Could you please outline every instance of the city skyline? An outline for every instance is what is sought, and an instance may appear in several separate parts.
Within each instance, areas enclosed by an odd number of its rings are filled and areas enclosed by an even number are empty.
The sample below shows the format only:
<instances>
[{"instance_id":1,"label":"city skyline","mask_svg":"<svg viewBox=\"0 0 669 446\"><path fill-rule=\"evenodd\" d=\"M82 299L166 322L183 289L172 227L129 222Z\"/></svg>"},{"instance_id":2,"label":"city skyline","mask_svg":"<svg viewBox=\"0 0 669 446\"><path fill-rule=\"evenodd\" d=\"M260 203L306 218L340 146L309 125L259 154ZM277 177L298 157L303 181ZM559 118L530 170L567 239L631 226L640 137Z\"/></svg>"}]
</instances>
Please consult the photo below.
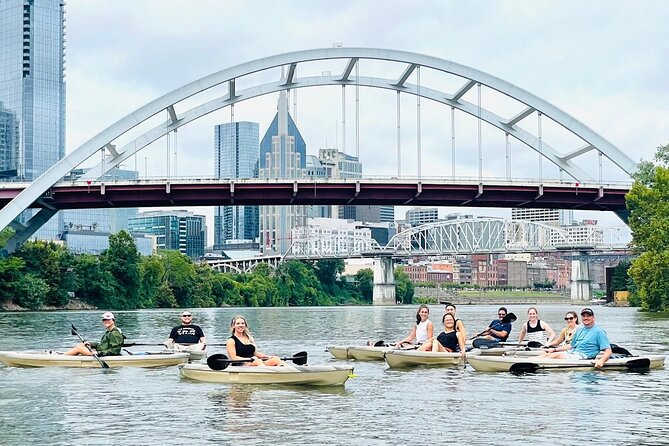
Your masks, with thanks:
<instances>
[{"instance_id":1,"label":"city skyline","mask_svg":"<svg viewBox=\"0 0 669 446\"><path fill-rule=\"evenodd\" d=\"M68 102L67 151L143 104L175 88L220 69L268 55L312 47L326 47L338 42L350 46L397 48L440 57L469 65L523 87L570 113L606 137L634 159L649 159L657 145L663 143L668 101L660 80L666 78L666 43L657 37L669 9L663 2L617 2L613 9L610 2L574 3L484 2L477 6L448 2L404 8L402 24L391 31L384 28L394 10L395 3L334 6L318 1L309 9L309 25L290 27L273 39L253 30L262 28L265 16L258 16L254 23L235 24L222 30L212 26L213 40L243 42L229 45L197 46L198 51L183 51L203 39L196 29L225 14L243 13L248 7L241 5L226 11L214 2L204 2L201 12L186 10L178 3L148 2L132 6L139 17L143 9L151 9L153 22L137 21L126 14L127 8L123 3L99 1L94 7L76 0L68 2ZM339 92L300 92L296 119L313 154L318 148L333 145L353 151L352 128L348 130L346 145L341 140L342 127L336 105L340 101ZM179 174L197 175L195 165L202 165L202 152L211 146L211 131L179 130ZM382 125L362 127L365 136L360 162L380 168L389 161L374 155L385 145L394 145L394 134ZM248 106L237 106L235 120L252 120L265 127L274 111L275 96ZM102 16L123 25L125 34L101 36L93 25ZM371 102L370 95L363 91L361 114L363 122L387 104ZM424 146L428 146L439 130L430 116L423 115ZM313 104L325 100L335 103L334 111L325 117L314 111ZM265 4L269 16L290 18L289 8ZM151 147L138 163L149 172L160 169L151 158ZM330 20L335 11L344 25L337 31L318 25ZM466 209L460 211L481 214L510 215L510 210ZM440 15L456 18L445 31L431 18ZM200 211L207 214L213 232L213 207ZM217 123L230 121L228 112L216 116ZM617 218L595 216L601 221L617 224ZM496 51L498 39L503 38L505 51ZM178 36L176 47L161 44ZM556 25L566 21L572 24L569 31ZM601 27L588 26L596 18ZM452 208L443 208L440 213L454 212ZM152 151L165 154L161 147ZM385 124L393 125L391 116ZM473 31L486 28L486 33Z\"/></svg>"}]
</instances>

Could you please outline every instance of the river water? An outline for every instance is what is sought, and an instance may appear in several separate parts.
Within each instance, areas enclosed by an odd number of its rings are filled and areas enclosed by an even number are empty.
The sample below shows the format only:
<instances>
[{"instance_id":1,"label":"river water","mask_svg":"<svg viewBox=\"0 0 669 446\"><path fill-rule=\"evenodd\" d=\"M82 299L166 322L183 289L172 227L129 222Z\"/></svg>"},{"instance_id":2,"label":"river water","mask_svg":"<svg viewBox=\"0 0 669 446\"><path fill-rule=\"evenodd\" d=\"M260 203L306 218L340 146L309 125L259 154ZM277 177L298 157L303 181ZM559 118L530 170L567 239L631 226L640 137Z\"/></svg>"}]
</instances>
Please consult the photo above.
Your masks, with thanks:
<instances>
[{"instance_id":1,"label":"river water","mask_svg":"<svg viewBox=\"0 0 669 446\"><path fill-rule=\"evenodd\" d=\"M382 362L352 362L357 376L339 388L305 388L286 386L252 386L199 383L180 378L177 367L154 369L26 369L0 366L0 445L83 445L109 443L120 445L227 444L390 445L463 444L471 445L532 444L571 445L579 443L627 445L638 444L669 444L669 373L664 369L644 374L608 371L540 373L522 376L476 372L469 367L391 370ZM343 362L332 359L324 347L334 344L358 345L369 339L394 341L408 334L414 320L416 306L372 307L194 309L195 323L201 325L210 343L223 343L228 336L230 319L238 313L246 316L261 351L285 356L306 349L310 364L333 364ZM68 331L72 321L84 337L97 340L101 335L100 311L92 312L0 313L0 350L65 349L77 341ZM608 333L611 340L635 353L666 353L669 349L669 320L638 312L634 309L595 307L597 321ZM172 325L178 324L177 310L117 312L117 322L131 342L158 342L166 338ZM482 330L496 315L497 306L462 306L457 312L471 334ZM564 313L573 307L562 305L539 306L540 316L558 331L562 326ZM517 334L528 307L508 306L518 317L512 336ZM433 305L431 317L437 329L444 307ZM210 353L223 352L223 347L210 347Z\"/></svg>"}]
</instances>

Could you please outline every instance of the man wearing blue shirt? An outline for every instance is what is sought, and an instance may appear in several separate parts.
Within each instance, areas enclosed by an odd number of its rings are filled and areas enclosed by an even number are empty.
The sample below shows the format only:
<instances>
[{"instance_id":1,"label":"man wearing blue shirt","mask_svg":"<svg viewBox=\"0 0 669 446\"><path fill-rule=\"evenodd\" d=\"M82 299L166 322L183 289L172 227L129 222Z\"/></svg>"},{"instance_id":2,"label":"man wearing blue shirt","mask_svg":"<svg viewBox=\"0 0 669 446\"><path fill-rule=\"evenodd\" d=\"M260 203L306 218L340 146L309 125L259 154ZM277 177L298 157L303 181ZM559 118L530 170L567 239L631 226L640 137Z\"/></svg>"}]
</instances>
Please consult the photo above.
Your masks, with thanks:
<instances>
[{"instance_id":1,"label":"man wearing blue shirt","mask_svg":"<svg viewBox=\"0 0 669 446\"><path fill-rule=\"evenodd\" d=\"M595 325L595 318L594 313L590 308L586 308L581 311L583 326L577 330L572 339L571 344L549 349L547 357L559 359L594 359L601 352L603 352L594 365L597 368L601 368L611 355L612 351L606 332L599 327Z\"/></svg>"}]
</instances>

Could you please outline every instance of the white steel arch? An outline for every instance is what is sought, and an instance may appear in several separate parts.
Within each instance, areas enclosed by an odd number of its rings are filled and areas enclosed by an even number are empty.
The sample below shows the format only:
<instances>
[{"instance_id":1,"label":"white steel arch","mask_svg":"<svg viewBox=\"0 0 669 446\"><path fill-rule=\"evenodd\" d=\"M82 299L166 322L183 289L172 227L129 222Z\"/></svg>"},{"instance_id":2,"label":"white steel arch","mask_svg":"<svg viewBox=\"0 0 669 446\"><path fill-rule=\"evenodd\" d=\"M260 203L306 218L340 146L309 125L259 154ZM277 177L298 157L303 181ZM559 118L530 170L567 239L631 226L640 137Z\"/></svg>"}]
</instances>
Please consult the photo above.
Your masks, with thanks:
<instances>
[{"instance_id":1,"label":"white steel arch","mask_svg":"<svg viewBox=\"0 0 669 446\"><path fill-rule=\"evenodd\" d=\"M368 59L406 63L406 69L397 79L365 78L355 79L359 85L389 89L422 96L448 105L475 116L508 133L534 149L578 181L586 181L591 177L571 160L592 150L598 151L629 175L636 170L636 163L604 138L571 116L540 98L510 83L478 70L446 60L410 52L369 48L327 48L300 51L267 57L228 68L185 85L145 105L104 130L73 151L53 166L0 211L0 228L5 228L22 212L65 175L101 150L109 152L109 158L92 170L88 178L97 178L133 154L160 137L208 113L243 100L281 90L323 85L352 85L351 72L359 60ZM547 116L581 139L585 145L566 153L560 153L518 127L518 123L535 112ZM526 109L515 116L503 117L462 100L462 95L478 84L485 85L526 105ZM449 93L406 83L408 78L417 67L424 67L461 77L465 82L457 91ZM301 63L334 59L349 59L345 69L340 76L323 76L302 79L294 76L296 66ZM277 82L260 85L241 91L236 91L235 80L240 77L282 66L289 66L288 73ZM221 84L228 84L227 96L197 106L180 115L174 107L185 99ZM143 122L164 111L171 117L164 125L160 125L142 135L130 144L118 149L113 142ZM12 223L17 233L7 247L11 250L30 236L55 210L43 209L25 227Z\"/></svg>"}]
</instances>

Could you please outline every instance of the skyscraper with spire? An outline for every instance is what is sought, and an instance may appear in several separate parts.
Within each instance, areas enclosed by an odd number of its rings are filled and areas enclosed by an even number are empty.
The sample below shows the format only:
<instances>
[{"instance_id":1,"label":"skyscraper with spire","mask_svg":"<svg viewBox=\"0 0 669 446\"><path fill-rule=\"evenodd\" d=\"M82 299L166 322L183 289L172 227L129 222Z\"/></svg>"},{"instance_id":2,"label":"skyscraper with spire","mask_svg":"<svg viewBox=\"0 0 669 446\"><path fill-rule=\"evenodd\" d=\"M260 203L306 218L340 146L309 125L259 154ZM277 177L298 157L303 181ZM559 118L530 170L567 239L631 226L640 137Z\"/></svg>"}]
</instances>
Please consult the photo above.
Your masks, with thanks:
<instances>
[{"instance_id":1,"label":"skyscraper with spire","mask_svg":"<svg viewBox=\"0 0 669 446\"><path fill-rule=\"evenodd\" d=\"M298 179L306 176L306 144L288 111L288 94L283 90L279 95L277 113L262 140L260 146L260 155L258 169L258 177L270 179ZM295 226L305 224L306 210L304 206L289 206L261 206L260 211L259 231L261 251L265 253L275 253L284 254L289 248L291 244L291 229Z\"/></svg>"}]
</instances>

